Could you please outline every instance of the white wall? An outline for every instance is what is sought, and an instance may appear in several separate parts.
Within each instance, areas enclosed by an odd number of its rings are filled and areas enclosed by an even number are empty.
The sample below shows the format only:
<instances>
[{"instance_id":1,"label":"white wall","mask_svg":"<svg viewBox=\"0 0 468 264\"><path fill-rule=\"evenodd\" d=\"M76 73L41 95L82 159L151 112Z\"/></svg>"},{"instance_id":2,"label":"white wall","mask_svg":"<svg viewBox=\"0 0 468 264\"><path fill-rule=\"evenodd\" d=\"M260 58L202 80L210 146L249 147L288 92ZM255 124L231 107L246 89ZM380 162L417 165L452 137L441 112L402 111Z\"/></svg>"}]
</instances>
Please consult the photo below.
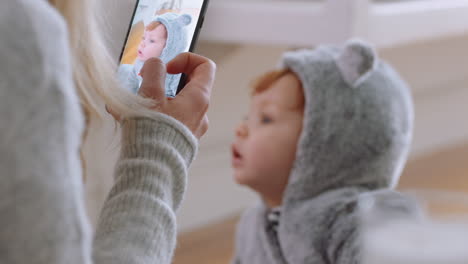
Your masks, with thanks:
<instances>
[{"instance_id":1,"label":"white wall","mask_svg":"<svg viewBox=\"0 0 468 264\"><path fill-rule=\"evenodd\" d=\"M218 72L210 112L210 130L201 143L200 152L190 171L189 189L184 204L179 213L180 230L188 230L227 217L251 204L256 199L252 193L235 185L231 179L229 146L233 135L233 128L246 111L248 104L247 88L250 80L259 74L273 67L286 47L266 46L242 46L201 43L199 52L212 58L218 63ZM468 36L411 45L395 49L380 51L381 55L392 63L410 83L414 89L417 119L412 157L464 142L468 142L468 123L465 118L468 111ZM109 135L113 133L111 122L107 120L103 130L94 131L87 145L87 152L95 162L89 162L88 201L91 216L94 217L111 183L112 165L118 150L115 143L109 143ZM110 7L111 43L116 56L120 50L134 1L126 0L115 1L105 0L113 3Z\"/></svg>"}]
</instances>

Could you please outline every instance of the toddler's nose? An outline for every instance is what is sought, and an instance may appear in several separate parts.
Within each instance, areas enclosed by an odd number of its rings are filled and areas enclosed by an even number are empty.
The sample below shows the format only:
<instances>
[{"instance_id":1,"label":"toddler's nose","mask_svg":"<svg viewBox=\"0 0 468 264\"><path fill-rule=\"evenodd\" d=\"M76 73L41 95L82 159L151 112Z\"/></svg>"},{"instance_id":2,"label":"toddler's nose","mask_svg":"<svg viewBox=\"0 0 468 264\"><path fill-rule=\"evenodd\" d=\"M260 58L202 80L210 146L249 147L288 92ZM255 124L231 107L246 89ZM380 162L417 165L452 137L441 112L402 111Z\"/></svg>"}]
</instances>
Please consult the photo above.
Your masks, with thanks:
<instances>
[{"instance_id":1,"label":"toddler's nose","mask_svg":"<svg viewBox=\"0 0 468 264\"><path fill-rule=\"evenodd\" d=\"M236 136L239 137L243 138L247 136L248 136L248 129L245 123L246 122L242 122L242 123L238 125L235 132L236 132Z\"/></svg>"}]
</instances>

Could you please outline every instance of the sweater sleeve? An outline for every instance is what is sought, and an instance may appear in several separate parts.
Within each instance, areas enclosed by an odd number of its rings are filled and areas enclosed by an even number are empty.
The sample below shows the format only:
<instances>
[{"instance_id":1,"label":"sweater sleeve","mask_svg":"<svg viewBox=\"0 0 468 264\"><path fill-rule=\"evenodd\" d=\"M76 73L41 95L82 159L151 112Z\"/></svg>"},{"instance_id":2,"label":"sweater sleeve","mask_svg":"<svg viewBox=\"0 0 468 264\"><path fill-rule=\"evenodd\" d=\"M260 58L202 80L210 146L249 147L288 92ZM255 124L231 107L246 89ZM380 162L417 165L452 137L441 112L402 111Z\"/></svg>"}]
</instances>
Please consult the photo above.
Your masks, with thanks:
<instances>
[{"instance_id":1,"label":"sweater sleeve","mask_svg":"<svg viewBox=\"0 0 468 264\"><path fill-rule=\"evenodd\" d=\"M121 156L117 164L116 173L116 181L104 205L96 233L94 253L96 263L111 263L116 264L123 263L170 263L176 241L176 221L174 212L179 206L186 188L187 176L187 168L194 156L196 149L196 140L190 132L176 120L158 113L153 119L139 118L125 121L123 131L123 143Z\"/></svg>"}]
</instances>

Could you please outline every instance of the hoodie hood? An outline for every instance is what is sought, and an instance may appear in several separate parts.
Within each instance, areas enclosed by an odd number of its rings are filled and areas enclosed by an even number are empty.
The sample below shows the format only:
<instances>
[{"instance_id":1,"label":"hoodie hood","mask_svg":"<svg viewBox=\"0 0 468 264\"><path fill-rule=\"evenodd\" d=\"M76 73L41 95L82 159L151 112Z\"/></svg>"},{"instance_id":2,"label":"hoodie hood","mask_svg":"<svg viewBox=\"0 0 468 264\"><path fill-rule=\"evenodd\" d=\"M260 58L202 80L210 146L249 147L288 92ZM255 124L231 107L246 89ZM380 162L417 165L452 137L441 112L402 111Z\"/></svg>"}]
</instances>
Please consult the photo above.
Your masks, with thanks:
<instances>
[{"instance_id":1,"label":"hoodie hood","mask_svg":"<svg viewBox=\"0 0 468 264\"><path fill-rule=\"evenodd\" d=\"M166 64L173 59L179 54L183 52L188 51L189 45L188 32L187 27L191 24L192 20L191 16L187 14L166 13L156 17L154 20L163 24L166 28L168 36L165 48L163 50L160 59ZM176 96L177 91L182 74L171 75L173 74L168 74L166 77L166 96L171 97Z\"/></svg>"},{"instance_id":2,"label":"hoodie hood","mask_svg":"<svg viewBox=\"0 0 468 264\"><path fill-rule=\"evenodd\" d=\"M160 59L165 63L167 63L173 59L179 54L187 50L189 44L187 27L191 24L192 18L190 15L186 14L169 13L165 13L156 17L153 21L159 22L165 26L167 31L167 38L166 45L161 54Z\"/></svg>"},{"instance_id":3,"label":"hoodie hood","mask_svg":"<svg viewBox=\"0 0 468 264\"><path fill-rule=\"evenodd\" d=\"M368 190L392 187L397 183L408 154L412 137L414 115L410 89L398 74L388 65L380 60L372 47L360 40L352 40L341 46L323 46L313 50L303 50L285 53L281 63L282 67L291 69L301 80L305 97L305 106L303 130L299 140L296 160L286 190L284 204L312 198L321 193L347 187L361 187Z\"/></svg>"}]
</instances>

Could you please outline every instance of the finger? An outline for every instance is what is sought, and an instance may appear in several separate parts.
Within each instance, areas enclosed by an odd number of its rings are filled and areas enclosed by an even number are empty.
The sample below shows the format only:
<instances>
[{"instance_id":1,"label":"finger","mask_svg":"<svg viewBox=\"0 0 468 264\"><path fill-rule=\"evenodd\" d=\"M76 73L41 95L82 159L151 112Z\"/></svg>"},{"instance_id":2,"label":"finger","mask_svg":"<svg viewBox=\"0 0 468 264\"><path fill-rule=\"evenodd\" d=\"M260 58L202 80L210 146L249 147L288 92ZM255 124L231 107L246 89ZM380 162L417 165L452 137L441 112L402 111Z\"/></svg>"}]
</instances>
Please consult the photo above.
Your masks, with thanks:
<instances>
[{"instance_id":1,"label":"finger","mask_svg":"<svg viewBox=\"0 0 468 264\"><path fill-rule=\"evenodd\" d=\"M209 122L208 117L206 114L205 117L203 119L200 129L201 135L200 137L204 136L208 130L208 128L210 125L210 120Z\"/></svg>"},{"instance_id":2,"label":"finger","mask_svg":"<svg viewBox=\"0 0 468 264\"><path fill-rule=\"evenodd\" d=\"M208 131L209 127L209 120L208 115L205 115L203 121L202 120L202 125L201 130L202 128L202 133L204 134Z\"/></svg>"},{"instance_id":3,"label":"finger","mask_svg":"<svg viewBox=\"0 0 468 264\"><path fill-rule=\"evenodd\" d=\"M209 59L199 55L192 53L182 53L168 63L167 68L168 73L173 74L186 73L190 83L194 81L202 83L207 84L211 87L215 79L216 65L214 62Z\"/></svg>"},{"instance_id":4,"label":"finger","mask_svg":"<svg viewBox=\"0 0 468 264\"><path fill-rule=\"evenodd\" d=\"M160 100L165 98L165 86L166 72L166 68L163 62L158 58L152 58L147 60L144 65L142 69L141 74L143 81L140 89L139 94L145 97Z\"/></svg>"},{"instance_id":5,"label":"finger","mask_svg":"<svg viewBox=\"0 0 468 264\"><path fill-rule=\"evenodd\" d=\"M178 100L189 100L193 107L197 108L202 107L203 109L207 109L210 99L214 82L215 74L216 67L214 63L207 59L204 59L195 69L189 77L189 80L179 94L175 99Z\"/></svg>"},{"instance_id":6,"label":"finger","mask_svg":"<svg viewBox=\"0 0 468 264\"><path fill-rule=\"evenodd\" d=\"M106 105L105 104L105 108L108 113L113 116L113 117L116 121L120 121L120 116L117 114L111 109Z\"/></svg>"},{"instance_id":7,"label":"finger","mask_svg":"<svg viewBox=\"0 0 468 264\"><path fill-rule=\"evenodd\" d=\"M173 74L184 73L189 74L195 70L195 68L202 64L207 62L210 61L209 59L200 55L188 52L185 52L180 54L170 61L167 65L167 69L169 73Z\"/></svg>"},{"instance_id":8,"label":"finger","mask_svg":"<svg viewBox=\"0 0 468 264\"><path fill-rule=\"evenodd\" d=\"M205 135L208 130L209 126L209 120L207 115L205 115L198 129L197 128L196 136L199 140L200 139Z\"/></svg>"}]
</instances>

